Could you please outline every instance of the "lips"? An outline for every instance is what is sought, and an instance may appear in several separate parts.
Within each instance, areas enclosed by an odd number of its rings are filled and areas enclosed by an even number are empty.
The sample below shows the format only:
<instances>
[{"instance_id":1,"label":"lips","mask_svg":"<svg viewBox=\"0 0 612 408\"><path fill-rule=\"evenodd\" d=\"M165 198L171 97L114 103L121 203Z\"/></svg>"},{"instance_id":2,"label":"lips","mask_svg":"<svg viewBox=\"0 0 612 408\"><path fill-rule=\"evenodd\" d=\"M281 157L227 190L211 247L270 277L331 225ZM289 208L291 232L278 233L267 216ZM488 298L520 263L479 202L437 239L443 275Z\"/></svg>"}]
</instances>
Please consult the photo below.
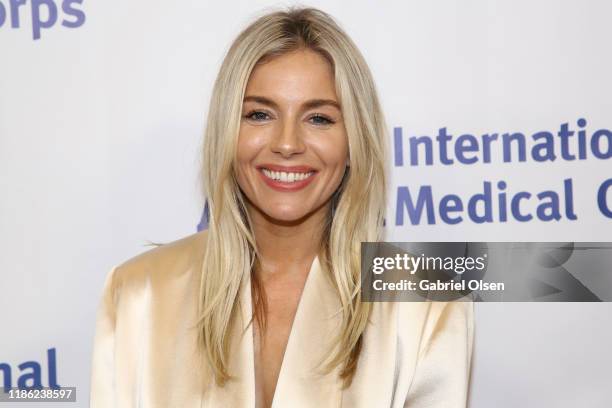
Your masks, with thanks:
<instances>
[{"instance_id":1,"label":"lips","mask_svg":"<svg viewBox=\"0 0 612 408\"><path fill-rule=\"evenodd\" d=\"M271 164L266 164L257 166L258 172L266 184L273 189L279 191L288 192L300 190L304 188L311 183L316 176L317 172L315 169L309 166L283 166Z\"/></svg>"},{"instance_id":2,"label":"lips","mask_svg":"<svg viewBox=\"0 0 612 408\"><path fill-rule=\"evenodd\" d=\"M292 172L305 173L313 171L317 171L315 169L309 166L304 165L294 166L286 166L271 164L263 164L257 166L258 170L263 169L267 169L272 171L287 172L287 173Z\"/></svg>"}]
</instances>

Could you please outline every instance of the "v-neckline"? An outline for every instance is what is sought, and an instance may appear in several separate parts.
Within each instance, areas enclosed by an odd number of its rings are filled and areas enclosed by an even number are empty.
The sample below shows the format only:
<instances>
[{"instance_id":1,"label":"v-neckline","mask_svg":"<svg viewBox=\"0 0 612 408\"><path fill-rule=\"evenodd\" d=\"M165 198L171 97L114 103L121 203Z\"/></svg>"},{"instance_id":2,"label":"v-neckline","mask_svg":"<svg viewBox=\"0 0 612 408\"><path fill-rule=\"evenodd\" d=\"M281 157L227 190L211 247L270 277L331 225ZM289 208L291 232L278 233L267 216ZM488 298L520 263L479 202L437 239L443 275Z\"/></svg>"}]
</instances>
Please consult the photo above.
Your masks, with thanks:
<instances>
[{"instance_id":1,"label":"v-neckline","mask_svg":"<svg viewBox=\"0 0 612 408\"><path fill-rule=\"evenodd\" d=\"M308 301L309 289L315 279L315 274L318 274L319 266L319 257L317 254L312 262L302 290L290 328L286 346L281 360L281 364L270 406L270 408L275 408L278 400L282 399L282 392L288 364L292 354L292 345L295 341L296 331L298 331L301 320L300 318L303 313L304 304ZM248 380L252 386L254 407L256 407L257 395L257 387L255 365L255 342L253 326L254 320L248 326L244 338L247 344L247 356L250 362L251 368L250 373L252 374ZM243 307L246 313L247 321L250 321L253 313L252 306L251 277L249 275L245 283L245 296L243 296ZM279 397L280 390L281 396Z\"/></svg>"},{"instance_id":2,"label":"v-neckline","mask_svg":"<svg viewBox=\"0 0 612 408\"><path fill-rule=\"evenodd\" d=\"M313 261L301 295L290 331L276 386L271 403L272 408L291 406L297 408L303 408L315 406L338 407L342 405L342 381L339 375L340 371L338 366L331 371L323 370L321 364L337 346L335 339L342 322L341 304L334 286L330 279L323 274L319 255ZM233 327L230 342L231 357L229 363L229 370L233 378L223 386L215 386L213 378L209 376L208 384L202 394L202 405L207 407L228 406L244 408L252 408L256 406L254 343L251 318L252 312L250 274L244 278L240 288L239 301L240 317Z\"/></svg>"}]
</instances>

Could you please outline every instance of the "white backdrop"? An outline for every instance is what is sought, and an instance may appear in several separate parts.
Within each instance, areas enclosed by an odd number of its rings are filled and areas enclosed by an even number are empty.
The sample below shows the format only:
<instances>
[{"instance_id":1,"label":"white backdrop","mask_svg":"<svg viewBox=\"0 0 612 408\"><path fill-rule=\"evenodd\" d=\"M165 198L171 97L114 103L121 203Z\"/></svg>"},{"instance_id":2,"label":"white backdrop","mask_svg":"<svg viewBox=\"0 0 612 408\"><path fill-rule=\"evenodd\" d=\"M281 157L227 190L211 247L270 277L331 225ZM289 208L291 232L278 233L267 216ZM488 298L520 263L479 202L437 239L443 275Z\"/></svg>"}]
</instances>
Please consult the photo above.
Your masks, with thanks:
<instances>
[{"instance_id":1,"label":"white backdrop","mask_svg":"<svg viewBox=\"0 0 612 408\"><path fill-rule=\"evenodd\" d=\"M49 386L47 350L54 349L58 384L77 387L78 406L87 406L94 319L104 277L113 266L147 249L146 242L168 242L194 232L203 208L198 179L199 151L210 90L226 48L241 28L268 7L290 3L259 1L134 0L130 1L48 0L12 7L13 1L0 0L0 307L3 317L0 333L0 368L11 370L15 386L22 362L34 361L41 365L43 385ZM315 1L307 3L331 13L356 41L373 70L387 117L391 147L394 127L402 130L404 166L394 166L389 206L388 240L452 241L612 241L612 222L597 205L597 189L612 176L612 122L610 30L612 3L604 1L555 0L461 1L417 2ZM611 304L507 304L477 304L477 329L470 407L612 407L609 390L612 362ZM444 194L456 194L464 203L483 190L485 180L495 185L505 180L509 196L523 190L535 195L549 189L560 196L562 219L475 223L463 212L463 222L453 225L441 221L437 205ZM479 158L477 163L443 165L435 154L433 165L410 166L410 136L436 136L443 126L454 136L521 132L527 136L527 161L502 162L500 144L492 146L492 163L483 163L481 152L468 154ZM542 130L556 134L564 122L577 132L580 117L586 120L587 159L566 160L556 149L557 161L537 162L530 157L531 135ZM398 187L407 188L415 199L421 186L431 186L436 222L411 224L404 210L404 225L396 225ZM574 220L566 217L563 182L571 178ZM589 142L600 128L598 148L601 159L593 155ZM538 200L533 197L522 204L523 211L535 214ZM612 210L612 187L603 198ZM576 133L570 143L576 155Z\"/></svg>"}]
</instances>

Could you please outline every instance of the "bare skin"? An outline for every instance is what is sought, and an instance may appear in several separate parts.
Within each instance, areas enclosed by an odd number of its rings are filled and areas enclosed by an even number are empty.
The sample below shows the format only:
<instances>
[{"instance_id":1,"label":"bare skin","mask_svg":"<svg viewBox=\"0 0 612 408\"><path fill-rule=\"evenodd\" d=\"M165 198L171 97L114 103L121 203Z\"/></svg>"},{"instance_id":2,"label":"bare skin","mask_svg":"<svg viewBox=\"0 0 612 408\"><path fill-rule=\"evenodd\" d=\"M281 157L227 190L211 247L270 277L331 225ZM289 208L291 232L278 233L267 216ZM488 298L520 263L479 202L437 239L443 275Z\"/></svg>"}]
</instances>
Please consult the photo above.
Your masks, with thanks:
<instances>
[{"instance_id":1,"label":"bare skin","mask_svg":"<svg viewBox=\"0 0 612 408\"><path fill-rule=\"evenodd\" d=\"M256 271L265 290L268 309L266 333L261 333L255 323L254 332L256 404L257 408L268 408L272 404L287 344L297 309L311 265L318 252L331 197L340 184L348 163L348 141L336 92L332 68L322 56L310 50L300 50L278 57L256 67L251 75L246 90L238 146L236 169L238 182L247 199L247 207L261 256L261 268ZM315 171L313 179L306 187L292 191L280 191L270 187L262 176L260 167L265 164L284 166L304 166Z\"/></svg>"}]
</instances>

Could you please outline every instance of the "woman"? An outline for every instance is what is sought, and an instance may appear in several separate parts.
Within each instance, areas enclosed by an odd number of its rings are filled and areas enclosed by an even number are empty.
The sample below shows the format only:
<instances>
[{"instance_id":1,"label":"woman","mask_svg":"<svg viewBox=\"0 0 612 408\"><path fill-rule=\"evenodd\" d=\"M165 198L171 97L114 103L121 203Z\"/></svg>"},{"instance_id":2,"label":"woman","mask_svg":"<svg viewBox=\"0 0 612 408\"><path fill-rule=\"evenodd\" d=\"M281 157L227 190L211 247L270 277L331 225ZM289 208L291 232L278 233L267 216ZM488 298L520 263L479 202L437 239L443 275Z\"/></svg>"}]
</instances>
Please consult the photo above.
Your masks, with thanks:
<instances>
[{"instance_id":1,"label":"woman","mask_svg":"<svg viewBox=\"0 0 612 408\"><path fill-rule=\"evenodd\" d=\"M385 125L369 69L355 45L328 15L314 8L273 12L256 20L237 37L225 58L214 87L205 136L203 178L209 205L209 229L154 249L113 268L107 279L97 322L93 359L91 406L216 407L460 407L466 404L472 346L473 314L471 302L367 303L360 300L360 242L380 240L385 200Z\"/></svg>"}]
</instances>

